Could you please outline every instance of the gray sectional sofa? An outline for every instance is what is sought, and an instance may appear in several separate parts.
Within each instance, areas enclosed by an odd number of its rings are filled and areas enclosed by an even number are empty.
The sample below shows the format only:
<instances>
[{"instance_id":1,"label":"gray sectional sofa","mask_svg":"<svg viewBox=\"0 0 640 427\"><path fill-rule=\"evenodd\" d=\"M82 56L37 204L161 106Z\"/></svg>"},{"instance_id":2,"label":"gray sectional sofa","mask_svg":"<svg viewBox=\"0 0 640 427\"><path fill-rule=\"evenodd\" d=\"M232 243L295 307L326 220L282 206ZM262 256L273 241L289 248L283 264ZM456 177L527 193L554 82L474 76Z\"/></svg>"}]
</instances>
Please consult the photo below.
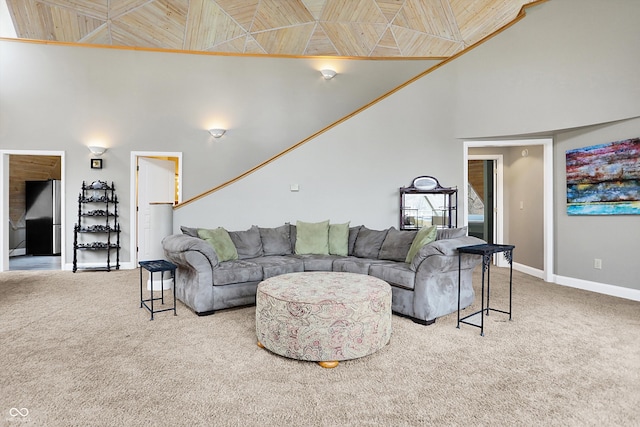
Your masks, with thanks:
<instances>
[{"instance_id":1,"label":"gray sectional sofa","mask_svg":"<svg viewBox=\"0 0 640 427\"><path fill-rule=\"evenodd\" d=\"M211 314L220 309L255 304L257 285L264 279L286 273L308 271L327 271L348 272L372 275L389 283L392 288L392 311L422 324L432 324L436 318L456 311L458 306L458 247L486 243L481 240L467 235L467 228L437 229L437 239L421 247L409 263L404 261L417 231L402 231L392 228L385 230L372 230L362 226L348 228L348 250L341 255L331 254L296 254L296 226L288 224L274 228L252 227L248 230L228 233L237 250L237 259L221 262L212 245L198 236L198 228L181 227L183 233L166 236L162 241L166 258L177 265L175 284L177 298L199 315ZM463 254L461 261L461 307L466 307L473 302L472 271L482 261L480 256Z\"/></svg>"}]
</instances>

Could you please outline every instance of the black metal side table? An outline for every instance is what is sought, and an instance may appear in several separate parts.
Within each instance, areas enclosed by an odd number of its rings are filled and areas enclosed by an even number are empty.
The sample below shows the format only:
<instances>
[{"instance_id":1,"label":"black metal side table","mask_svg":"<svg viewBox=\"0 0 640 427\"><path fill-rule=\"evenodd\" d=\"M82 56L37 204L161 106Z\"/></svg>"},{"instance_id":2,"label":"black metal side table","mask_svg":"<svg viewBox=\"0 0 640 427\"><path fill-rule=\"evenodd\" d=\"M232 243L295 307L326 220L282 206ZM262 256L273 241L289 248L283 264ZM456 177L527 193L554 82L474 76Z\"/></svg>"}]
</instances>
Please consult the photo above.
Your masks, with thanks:
<instances>
[{"instance_id":1,"label":"black metal side table","mask_svg":"<svg viewBox=\"0 0 640 427\"><path fill-rule=\"evenodd\" d=\"M458 315L457 328L460 328L460 323L468 324L480 328L481 332L480 335L484 337L484 315L488 316L490 311L494 311L510 315L508 320L512 320L512 266L514 245L484 244L480 245L465 246L457 248L459 263L458 286ZM460 316L460 285L461 275L460 271L461 265L461 257L463 253L483 255L482 274L481 309L462 318ZM503 252L506 259L510 266L509 289L509 310L507 311L490 308L490 269L491 259L494 253ZM480 325L472 322L467 319L480 314ZM485 270L487 279L486 282L486 308L485 305Z\"/></svg>"},{"instance_id":2,"label":"black metal side table","mask_svg":"<svg viewBox=\"0 0 640 427\"><path fill-rule=\"evenodd\" d=\"M140 308L145 307L151 314L150 320L153 320L155 312L156 313L173 310L175 316L177 315L176 310L175 274L176 265L166 260L154 260L150 261L139 261L140 271ZM154 301L161 300L161 302L164 306L164 289L162 281L165 271L170 271L171 275L173 292L173 307L156 310L154 308ZM151 286L150 297L149 299L143 299L143 288L142 269L144 269L150 272L150 282ZM154 298L153 295L153 273L159 272L161 280L161 296ZM150 301L150 306L146 304Z\"/></svg>"}]
</instances>

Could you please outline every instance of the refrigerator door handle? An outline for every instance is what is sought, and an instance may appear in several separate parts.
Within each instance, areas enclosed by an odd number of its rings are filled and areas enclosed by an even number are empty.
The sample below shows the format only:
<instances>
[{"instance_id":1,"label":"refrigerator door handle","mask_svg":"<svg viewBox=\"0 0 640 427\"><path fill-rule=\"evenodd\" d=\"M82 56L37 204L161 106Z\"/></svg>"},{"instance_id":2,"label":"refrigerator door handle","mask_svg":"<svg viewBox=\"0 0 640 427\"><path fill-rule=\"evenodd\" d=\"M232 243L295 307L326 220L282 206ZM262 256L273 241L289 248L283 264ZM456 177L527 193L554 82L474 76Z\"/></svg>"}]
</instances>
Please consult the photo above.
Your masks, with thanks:
<instances>
[{"instance_id":1,"label":"refrigerator door handle","mask_svg":"<svg viewBox=\"0 0 640 427\"><path fill-rule=\"evenodd\" d=\"M61 181L57 180L53 180L53 200L54 204L53 208L53 225L61 225L61 185Z\"/></svg>"}]
</instances>

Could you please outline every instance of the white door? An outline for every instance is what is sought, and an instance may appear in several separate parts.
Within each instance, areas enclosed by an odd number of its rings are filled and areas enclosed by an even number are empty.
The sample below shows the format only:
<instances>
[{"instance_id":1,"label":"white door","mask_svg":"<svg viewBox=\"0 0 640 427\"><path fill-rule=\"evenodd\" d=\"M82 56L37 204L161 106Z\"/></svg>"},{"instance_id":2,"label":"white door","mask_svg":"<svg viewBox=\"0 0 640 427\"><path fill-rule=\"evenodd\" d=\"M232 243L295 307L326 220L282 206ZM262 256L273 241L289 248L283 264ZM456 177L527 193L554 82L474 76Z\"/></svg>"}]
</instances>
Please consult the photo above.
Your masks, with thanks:
<instances>
[{"instance_id":1,"label":"white door","mask_svg":"<svg viewBox=\"0 0 640 427\"><path fill-rule=\"evenodd\" d=\"M138 249L137 260L163 259L162 248L152 242L159 240L152 238L151 217L151 211L150 207L152 203L175 203L175 171L176 167L174 161L143 157L138 157L138 192L137 205L138 209L137 216L137 245Z\"/></svg>"}]
</instances>

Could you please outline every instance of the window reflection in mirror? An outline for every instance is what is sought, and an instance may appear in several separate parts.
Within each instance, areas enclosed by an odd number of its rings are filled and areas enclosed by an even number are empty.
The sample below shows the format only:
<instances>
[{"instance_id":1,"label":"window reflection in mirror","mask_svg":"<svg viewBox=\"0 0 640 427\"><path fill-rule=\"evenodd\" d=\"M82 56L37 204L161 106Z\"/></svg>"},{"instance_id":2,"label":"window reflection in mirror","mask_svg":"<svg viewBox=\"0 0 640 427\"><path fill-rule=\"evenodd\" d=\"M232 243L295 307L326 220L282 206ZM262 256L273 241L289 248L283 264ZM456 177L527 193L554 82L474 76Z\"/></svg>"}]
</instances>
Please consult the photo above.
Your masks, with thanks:
<instances>
[{"instance_id":1,"label":"window reflection in mirror","mask_svg":"<svg viewBox=\"0 0 640 427\"><path fill-rule=\"evenodd\" d=\"M414 228L418 229L427 226L436 225L440 226L444 225L447 226L447 218L442 215L445 214L447 207L443 205L444 197L439 194L404 194L404 201L405 205L403 222L406 230Z\"/></svg>"}]
</instances>

